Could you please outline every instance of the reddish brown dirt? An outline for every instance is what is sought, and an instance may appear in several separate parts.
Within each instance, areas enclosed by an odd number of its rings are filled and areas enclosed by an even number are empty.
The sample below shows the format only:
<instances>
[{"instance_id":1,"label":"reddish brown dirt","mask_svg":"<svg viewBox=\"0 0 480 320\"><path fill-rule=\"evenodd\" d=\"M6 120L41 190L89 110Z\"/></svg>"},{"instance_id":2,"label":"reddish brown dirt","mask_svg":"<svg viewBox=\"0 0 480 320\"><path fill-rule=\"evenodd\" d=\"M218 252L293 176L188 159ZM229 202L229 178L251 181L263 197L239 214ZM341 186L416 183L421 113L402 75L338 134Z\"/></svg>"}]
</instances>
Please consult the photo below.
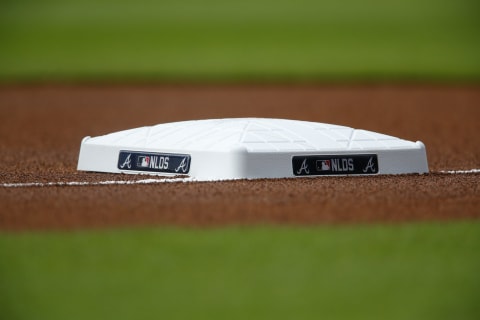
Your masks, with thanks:
<instances>
[{"instance_id":1,"label":"reddish brown dirt","mask_svg":"<svg viewBox=\"0 0 480 320\"><path fill-rule=\"evenodd\" d=\"M134 127L181 120L228 117L278 117L332 123L381 132L410 140L421 140L426 144L431 173L426 175L269 180L112 186L0 188L0 230L56 229L158 224L200 226L235 224L284 223L298 224L380 222L480 218L479 174L448 175L438 171L480 168L480 87L414 86L366 86L96 86L54 86L0 87L0 184L20 182L90 181L140 179L132 176L76 172L76 164L81 138L87 135L94 136Z\"/></svg>"}]
</instances>

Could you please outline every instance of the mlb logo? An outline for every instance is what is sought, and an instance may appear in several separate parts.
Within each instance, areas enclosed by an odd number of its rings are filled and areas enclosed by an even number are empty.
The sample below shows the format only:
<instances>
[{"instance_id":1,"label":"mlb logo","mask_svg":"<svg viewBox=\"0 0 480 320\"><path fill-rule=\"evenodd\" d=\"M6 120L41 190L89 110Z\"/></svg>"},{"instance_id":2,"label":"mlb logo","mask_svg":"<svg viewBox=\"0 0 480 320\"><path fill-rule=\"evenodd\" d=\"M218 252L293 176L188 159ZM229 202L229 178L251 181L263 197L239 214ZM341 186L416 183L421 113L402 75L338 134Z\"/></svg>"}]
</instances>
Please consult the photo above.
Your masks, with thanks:
<instances>
[{"instance_id":1,"label":"mlb logo","mask_svg":"<svg viewBox=\"0 0 480 320\"><path fill-rule=\"evenodd\" d=\"M149 167L150 159L150 157L148 156L140 156L138 157L137 166L142 167Z\"/></svg>"},{"instance_id":2,"label":"mlb logo","mask_svg":"<svg viewBox=\"0 0 480 320\"><path fill-rule=\"evenodd\" d=\"M317 171L330 171L331 169L331 164L330 160L317 160L316 163Z\"/></svg>"}]
</instances>

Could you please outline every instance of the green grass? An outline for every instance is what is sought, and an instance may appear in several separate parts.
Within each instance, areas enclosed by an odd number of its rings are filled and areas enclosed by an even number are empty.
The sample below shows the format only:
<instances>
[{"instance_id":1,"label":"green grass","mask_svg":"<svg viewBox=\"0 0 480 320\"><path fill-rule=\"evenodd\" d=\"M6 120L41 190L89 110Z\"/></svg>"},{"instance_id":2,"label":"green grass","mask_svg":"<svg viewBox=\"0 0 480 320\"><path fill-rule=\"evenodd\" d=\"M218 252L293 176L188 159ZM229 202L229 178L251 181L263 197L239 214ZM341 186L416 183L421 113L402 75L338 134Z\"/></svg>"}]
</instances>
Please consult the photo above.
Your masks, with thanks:
<instances>
[{"instance_id":1,"label":"green grass","mask_svg":"<svg viewBox=\"0 0 480 320\"><path fill-rule=\"evenodd\" d=\"M33 81L284 81L404 80L475 81L480 80L479 2L474 0L402 0L392 1L370 0L323 1L311 0L287 1L281 0L207 1L189 0L178 1L74 0L6 0L0 2L0 82Z\"/></svg>"},{"instance_id":2,"label":"green grass","mask_svg":"<svg viewBox=\"0 0 480 320\"><path fill-rule=\"evenodd\" d=\"M206 230L165 228L125 230L36 233L0 233L0 318L5 319L143 319L150 318L177 319L346 319L477 319L480 314L480 222L463 222L377 226L309 227L235 227Z\"/></svg>"}]
</instances>

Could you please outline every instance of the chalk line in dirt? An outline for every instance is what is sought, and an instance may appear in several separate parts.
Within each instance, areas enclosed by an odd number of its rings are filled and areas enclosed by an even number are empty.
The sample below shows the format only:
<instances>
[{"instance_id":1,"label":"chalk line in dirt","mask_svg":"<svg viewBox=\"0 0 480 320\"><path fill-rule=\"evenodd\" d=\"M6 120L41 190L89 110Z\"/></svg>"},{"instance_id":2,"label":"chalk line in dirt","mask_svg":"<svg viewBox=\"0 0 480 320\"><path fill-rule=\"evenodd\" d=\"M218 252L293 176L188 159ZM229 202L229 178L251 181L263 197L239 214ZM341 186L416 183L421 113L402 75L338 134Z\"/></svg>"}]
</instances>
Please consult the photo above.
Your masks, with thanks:
<instances>
[{"instance_id":1,"label":"chalk line in dirt","mask_svg":"<svg viewBox=\"0 0 480 320\"><path fill-rule=\"evenodd\" d=\"M39 187L51 187L74 186L95 186L118 185L143 185L152 184L175 183L185 183L198 181L196 179L189 177L183 178L171 178L153 179L155 178L136 180L109 180L93 182L89 181L75 181L59 182L61 181L53 182L37 182L15 183L4 183L0 184L0 187L5 188L16 188ZM446 174L454 175L473 174L480 173L480 169L470 169L468 170L447 170L433 171L429 173ZM210 180L213 181L222 181L220 180Z\"/></svg>"},{"instance_id":2,"label":"chalk line in dirt","mask_svg":"<svg viewBox=\"0 0 480 320\"><path fill-rule=\"evenodd\" d=\"M163 179L153 179L131 180L111 180L94 182L84 181L55 182L38 182L16 183L4 183L0 185L1 187L8 188L40 187L47 187L70 186L90 186L113 185L132 185L153 184L168 183L189 182L194 180L190 178L165 178Z\"/></svg>"},{"instance_id":3,"label":"chalk line in dirt","mask_svg":"<svg viewBox=\"0 0 480 320\"><path fill-rule=\"evenodd\" d=\"M480 169L472 169L468 170L443 170L438 172L438 173L449 174L465 174L480 173Z\"/></svg>"}]
</instances>

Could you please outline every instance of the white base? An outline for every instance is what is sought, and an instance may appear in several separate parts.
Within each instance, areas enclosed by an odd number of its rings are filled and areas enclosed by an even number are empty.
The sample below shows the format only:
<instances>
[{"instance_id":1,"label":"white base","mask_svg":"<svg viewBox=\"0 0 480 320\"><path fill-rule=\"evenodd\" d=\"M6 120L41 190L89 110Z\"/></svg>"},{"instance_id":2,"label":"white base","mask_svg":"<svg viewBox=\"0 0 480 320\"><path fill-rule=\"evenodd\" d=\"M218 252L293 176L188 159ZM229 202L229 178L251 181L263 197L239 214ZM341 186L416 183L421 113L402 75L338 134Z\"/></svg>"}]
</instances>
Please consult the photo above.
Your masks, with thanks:
<instances>
[{"instance_id":1,"label":"white base","mask_svg":"<svg viewBox=\"0 0 480 320\"><path fill-rule=\"evenodd\" d=\"M174 169L185 169L185 155L189 166L188 176L198 180L256 179L261 178L278 178L306 176L328 175L428 173L428 166L425 147L422 142L412 142L373 132L345 127L311 122L275 119L242 118L236 119L201 120L162 124L156 126L133 129L92 138L87 136L82 140L77 170L116 173L150 174L168 176L182 174L182 170ZM170 162L151 164L157 172L137 170L134 164L129 170L124 158L131 154L134 159L136 152L153 158L170 157ZM302 159L308 156L315 156L303 164ZM378 162L372 163L372 156L376 156ZM119 159L121 151L125 152L123 158ZM163 168L171 172L158 172ZM355 159L366 155L362 161ZM292 162L296 156L296 167ZM184 167L179 166L182 159ZM319 171L322 165L325 170Z\"/></svg>"}]
</instances>

